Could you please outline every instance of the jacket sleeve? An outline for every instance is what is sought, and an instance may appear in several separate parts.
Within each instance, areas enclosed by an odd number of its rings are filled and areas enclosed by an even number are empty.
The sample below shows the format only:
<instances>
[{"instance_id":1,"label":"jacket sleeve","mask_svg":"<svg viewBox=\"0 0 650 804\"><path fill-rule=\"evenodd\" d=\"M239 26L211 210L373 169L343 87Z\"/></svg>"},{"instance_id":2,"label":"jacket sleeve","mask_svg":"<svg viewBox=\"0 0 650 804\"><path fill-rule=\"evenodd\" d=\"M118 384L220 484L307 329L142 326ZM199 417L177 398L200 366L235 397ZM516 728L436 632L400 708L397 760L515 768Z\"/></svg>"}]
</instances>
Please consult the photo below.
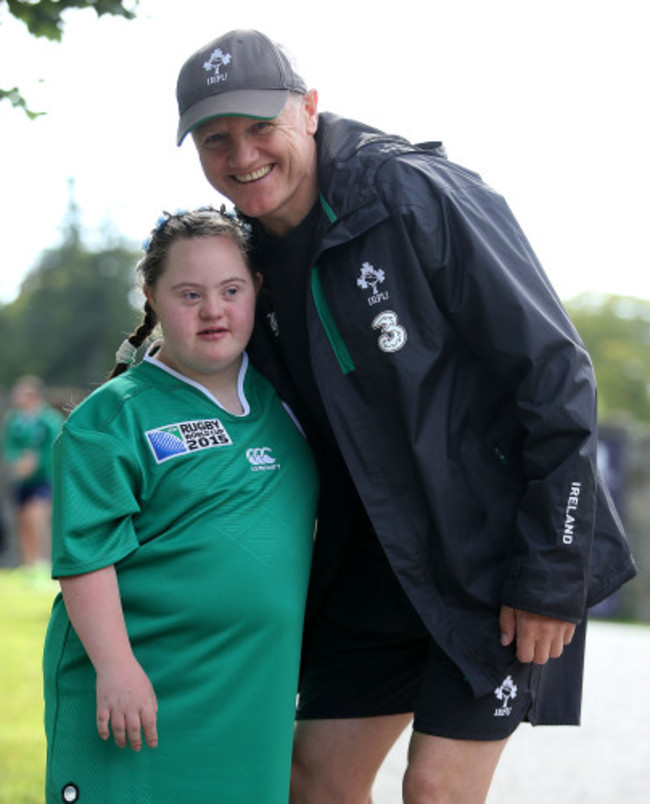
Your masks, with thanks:
<instances>
[{"instance_id":1,"label":"jacket sleeve","mask_svg":"<svg viewBox=\"0 0 650 804\"><path fill-rule=\"evenodd\" d=\"M592 364L584 346L528 242L503 199L474 177L466 175L462 181L433 192L415 214L417 250L426 268L435 299L463 346L512 397L519 434L517 464L521 477L521 491L501 593L502 604L574 622L582 617L586 602L596 503L597 467L596 385ZM436 232L436 244L431 248L431 231Z\"/></svg>"}]
</instances>

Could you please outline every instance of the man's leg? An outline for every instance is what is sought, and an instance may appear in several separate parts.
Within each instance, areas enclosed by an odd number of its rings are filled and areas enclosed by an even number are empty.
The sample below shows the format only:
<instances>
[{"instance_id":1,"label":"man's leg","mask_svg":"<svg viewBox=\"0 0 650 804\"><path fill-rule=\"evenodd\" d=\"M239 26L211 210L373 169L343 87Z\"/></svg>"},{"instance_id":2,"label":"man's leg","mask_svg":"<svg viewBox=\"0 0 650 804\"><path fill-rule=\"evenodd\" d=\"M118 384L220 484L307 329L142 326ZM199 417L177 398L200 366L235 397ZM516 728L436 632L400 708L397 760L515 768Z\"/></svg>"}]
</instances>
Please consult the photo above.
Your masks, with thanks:
<instances>
[{"instance_id":1,"label":"man's leg","mask_svg":"<svg viewBox=\"0 0 650 804\"><path fill-rule=\"evenodd\" d=\"M508 738L494 741L455 740L413 732L409 748L408 765L404 780L404 804L482 804L485 800L497 765Z\"/></svg>"},{"instance_id":2,"label":"man's leg","mask_svg":"<svg viewBox=\"0 0 650 804\"><path fill-rule=\"evenodd\" d=\"M295 732L290 804L371 804L371 792L375 777L387 754L400 735L413 719L411 713L353 719L302 720L297 723Z\"/></svg>"}]
</instances>

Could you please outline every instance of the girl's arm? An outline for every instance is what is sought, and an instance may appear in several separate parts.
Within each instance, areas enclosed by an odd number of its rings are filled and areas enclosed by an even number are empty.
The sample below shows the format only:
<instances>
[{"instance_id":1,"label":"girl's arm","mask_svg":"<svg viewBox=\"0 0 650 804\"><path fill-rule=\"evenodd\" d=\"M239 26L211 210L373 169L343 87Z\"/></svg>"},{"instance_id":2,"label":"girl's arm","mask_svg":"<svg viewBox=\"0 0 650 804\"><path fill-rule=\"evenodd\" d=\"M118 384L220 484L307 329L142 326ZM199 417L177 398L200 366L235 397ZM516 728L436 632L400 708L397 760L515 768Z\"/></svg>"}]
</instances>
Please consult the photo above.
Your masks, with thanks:
<instances>
[{"instance_id":1,"label":"girl's arm","mask_svg":"<svg viewBox=\"0 0 650 804\"><path fill-rule=\"evenodd\" d=\"M134 656L126 629L115 569L112 565L94 572L59 579L63 597L70 620L97 673L97 725L100 738L109 739L109 723L117 746L126 747L127 741L135 752L142 748L142 730L149 748L157 745L156 713L157 705L155 693L147 676Z\"/></svg>"}]
</instances>

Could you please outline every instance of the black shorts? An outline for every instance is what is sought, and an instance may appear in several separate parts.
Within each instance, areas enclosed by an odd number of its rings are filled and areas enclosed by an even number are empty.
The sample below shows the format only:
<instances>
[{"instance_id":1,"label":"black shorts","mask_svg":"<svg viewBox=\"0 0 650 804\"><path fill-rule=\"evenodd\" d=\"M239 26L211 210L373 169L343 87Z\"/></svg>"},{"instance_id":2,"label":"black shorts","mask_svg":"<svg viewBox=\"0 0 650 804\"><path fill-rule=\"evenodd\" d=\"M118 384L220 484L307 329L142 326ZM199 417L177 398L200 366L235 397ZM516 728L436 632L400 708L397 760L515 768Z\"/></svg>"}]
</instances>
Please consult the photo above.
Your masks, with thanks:
<instances>
[{"instance_id":1,"label":"black shorts","mask_svg":"<svg viewBox=\"0 0 650 804\"><path fill-rule=\"evenodd\" d=\"M538 666L515 662L508 669L500 685L489 695L476 698L463 674L431 638L397 581L380 548L366 543L348 564L322 613L310 625L305 643L297 720L370 717L414 712L414 730L425 734L455 739L498 740L509 736L526 717L532 703L531 688L538 682Z\"/></svg>"},{"instance_id":2,"label":"black shorts","mask_svg":"<svg viewBox=\"0 0 650 804\"><path fill-rule=\"evenodd\" d=\"M41 483L31 483L19 484L14 487L14 501L17 507L21 507L35 499L50 501L51 497L51 485L43 482Z\"/></svg>"}]
</instances>

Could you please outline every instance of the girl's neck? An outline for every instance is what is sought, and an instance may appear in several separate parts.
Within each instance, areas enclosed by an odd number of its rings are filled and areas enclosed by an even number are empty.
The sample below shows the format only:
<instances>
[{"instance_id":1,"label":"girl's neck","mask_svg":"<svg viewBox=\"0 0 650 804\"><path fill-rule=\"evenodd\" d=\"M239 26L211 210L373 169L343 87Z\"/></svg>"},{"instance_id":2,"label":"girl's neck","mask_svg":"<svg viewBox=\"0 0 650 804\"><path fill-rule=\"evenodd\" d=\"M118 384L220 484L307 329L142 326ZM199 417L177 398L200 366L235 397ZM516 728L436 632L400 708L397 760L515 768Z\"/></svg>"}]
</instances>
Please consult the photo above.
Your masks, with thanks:
<instances>
[{"instance_id":1,"label":"girl's neck","mask_svg":"<svg viewBox=\"0 0 650 804\"><path fill-rule=\"evenodd\" d=\"M176 364L166 353L164 343L154 358L179 374L201 385L213 396L225 410L234 415L242 415L245 410L239 394L239 377L243 360L243 356L221 371L207 374L196 372L189 372Z\"/></svg>"},{"instance_id":2,"label":"girl's neck","mask_svg":"<svg viewBox=\"0 0 650 804\"><path fill-rule=\"evenodd\" d=\"M244 408L240 399L236 384L226 388L213 389L206 385L208 389L218 401L225 410L234 415L240 415L244 413Z\"/></svg>"}]
</instances>

